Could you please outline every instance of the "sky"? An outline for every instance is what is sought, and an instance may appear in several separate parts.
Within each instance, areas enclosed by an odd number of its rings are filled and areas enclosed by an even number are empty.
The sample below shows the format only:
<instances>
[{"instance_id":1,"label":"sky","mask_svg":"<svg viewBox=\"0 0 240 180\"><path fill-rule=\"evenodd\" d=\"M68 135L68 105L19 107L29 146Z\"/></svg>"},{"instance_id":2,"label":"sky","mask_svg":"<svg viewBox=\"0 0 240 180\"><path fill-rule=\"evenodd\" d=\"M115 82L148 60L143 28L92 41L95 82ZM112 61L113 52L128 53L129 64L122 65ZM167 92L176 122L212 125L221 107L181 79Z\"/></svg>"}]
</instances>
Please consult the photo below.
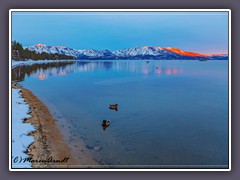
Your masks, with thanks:
<instances>
[{"instance_id":1,"label":"sky","mask_svg":"<svg viewBox=\"0 0 240 180\"><path fill-rule=\"evenodd\" d=\"M144 46L176 47L185 51L189 51L203 53L228 53L228 12L12 12L12 40L15 40L23 44L23 46L31 46L39 43L56 46L67 46L74 49L91 49L102 50L106 49L113 50Z\"/></svg>"}]
</instances>

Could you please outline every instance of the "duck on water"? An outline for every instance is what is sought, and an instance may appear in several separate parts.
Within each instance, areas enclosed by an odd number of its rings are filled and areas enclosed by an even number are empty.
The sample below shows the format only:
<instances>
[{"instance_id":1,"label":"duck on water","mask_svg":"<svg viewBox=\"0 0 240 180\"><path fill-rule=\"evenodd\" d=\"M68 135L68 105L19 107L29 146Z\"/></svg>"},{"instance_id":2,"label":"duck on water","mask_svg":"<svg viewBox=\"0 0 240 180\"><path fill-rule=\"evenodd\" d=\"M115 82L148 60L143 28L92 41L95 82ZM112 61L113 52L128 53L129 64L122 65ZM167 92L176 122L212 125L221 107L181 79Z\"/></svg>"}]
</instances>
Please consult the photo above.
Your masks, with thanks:
<instances>
[{"instance_id":1,"label":"duck on water","mask_svg":"<svg viewBox=\"0 0 240 180\"><path fill-rule=\"evenodd\" d=\"M118 104L110 104L109 107L109 109L113 110L118 111Z\"/></svg>"}]
</instances>

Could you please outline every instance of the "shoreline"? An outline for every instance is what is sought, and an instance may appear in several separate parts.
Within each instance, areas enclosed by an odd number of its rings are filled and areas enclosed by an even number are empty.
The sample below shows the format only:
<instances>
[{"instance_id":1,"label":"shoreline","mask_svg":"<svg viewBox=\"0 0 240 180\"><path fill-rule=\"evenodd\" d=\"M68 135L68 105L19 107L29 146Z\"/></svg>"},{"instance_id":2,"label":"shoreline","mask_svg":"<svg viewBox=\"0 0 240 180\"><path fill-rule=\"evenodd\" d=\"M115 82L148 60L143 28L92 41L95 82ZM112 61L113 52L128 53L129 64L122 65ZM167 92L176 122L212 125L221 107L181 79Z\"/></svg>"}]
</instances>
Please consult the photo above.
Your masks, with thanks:
<instances>
[{"instance_id":1,"label":"shoreline","mask_svg":"<svg viewBox=\"0 0 240 180\"><path fill-rule=\"evenodd\" d=\"M90 153L86 153L86 150L80 142L78 144L75 149L74 149L68 145L64 137L62 132L60 130L56 121L49 111L47 107L29 90L22 87L16 84L13 84L13 88L21 90L22 97L28 105L29 105L30 109L29 113L30 117L24 119L23 123L29 123L33 125L36 130L31 132L27 136L32 136L34 139L33 143L31 143L25 153L31 158L32 168L90 168L98 163L91 158ZM85 150L81 154L81 159L77 158L80 154L76 150L80 148ZM50 163L45 163L46 159ZM58 162L52 162L56 160Z\"/></svg>"},{"instance_id":2,"label":"shoreline","mask_svg":"<svg viewBox=\"0 0 240 180\"><path fill-rule=\"evenodd\" d=\"M49 110L44 103L40 100L29 90L17 84L17 82L12 81L12 86L10 88L20 90L21 94L20 95L23 99L26 104L29 105L29 109L28 116L23 119L23 124L30 124L36 129L25 135L35 138L34 140L26 149L23 153L29 156L28 163L30 163L33 168L91 168L95 167L99 168L98 164L92 157L82 142L75 142L74 146L67 143L67 137L63 137L69 134L69 132L60 132L62 130L56 120L51 114ZM19 63L12 67L12 69L22 64L23 63Z\"/></svg>"}]
</instances>

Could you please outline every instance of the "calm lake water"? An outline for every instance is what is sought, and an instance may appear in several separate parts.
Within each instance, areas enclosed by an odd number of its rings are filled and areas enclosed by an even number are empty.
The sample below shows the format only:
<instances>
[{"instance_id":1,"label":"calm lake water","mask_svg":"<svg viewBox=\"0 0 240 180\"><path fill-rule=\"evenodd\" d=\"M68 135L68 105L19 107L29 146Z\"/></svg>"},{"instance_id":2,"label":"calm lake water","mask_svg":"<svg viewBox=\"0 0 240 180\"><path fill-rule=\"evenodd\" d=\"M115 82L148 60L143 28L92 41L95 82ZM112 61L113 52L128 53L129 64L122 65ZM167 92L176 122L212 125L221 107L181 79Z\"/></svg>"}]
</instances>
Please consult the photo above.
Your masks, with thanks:
<instances>
[{"instance_id":1,"label":"calm lake water","mask_svg":"<svg viewBox=\"0 0 240 180\"><path fill-rule=\"evenodd\" d=\"M69 63L37 64L30 66L21 66L13 70L13 78L20 81L21 85L30 90L45 103L58 122L65 120L71 130L72 138L82 140L94 159L101 164L108 165L112 167L123 167L132 165L128 167L144 167L148 166L160 168L228 168L228 61L162 61L155 60L148 62L139 60L115 60L113 61L80 61ZM104 130L101 125L103 119L108 119L112 122L109 127ZM119 104L118 111L110 110L108 104Z\"/></svg>"}]
</instances>

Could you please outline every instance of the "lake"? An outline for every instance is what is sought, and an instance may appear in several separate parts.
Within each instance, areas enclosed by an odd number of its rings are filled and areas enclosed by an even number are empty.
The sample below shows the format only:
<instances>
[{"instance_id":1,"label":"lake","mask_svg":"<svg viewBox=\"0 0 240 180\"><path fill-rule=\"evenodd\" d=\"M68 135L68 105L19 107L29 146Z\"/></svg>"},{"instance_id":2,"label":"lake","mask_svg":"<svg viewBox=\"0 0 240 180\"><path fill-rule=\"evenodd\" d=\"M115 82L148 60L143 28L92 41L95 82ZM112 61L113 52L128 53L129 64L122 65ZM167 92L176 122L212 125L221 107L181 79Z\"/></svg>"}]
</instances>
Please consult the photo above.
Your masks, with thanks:
<instances>
[{"instance_id":1,"label":"lake","mask_svg":"<svg viewBox=\"0 0 240 180\"><path fill-rule=\"evenodd\" d=\"M18 81L24 87L32 91L48 108L59 124L63 123L68 125L72 135L68 140L69 145L73 139L82 141L93 157L99 164L108 165L113 168L129 167L134 168L148 167L159 168L228 168L228 66L228 61L154 60L148 62L144 60L124 60L102 61L80 61L65 63L35 64L30 66L24 65L13 69L13 79ZM110 126L104 129L101 124L104 119L110 120ZM109 109L109 104L118 104L118 111Z\"/></svg>"}]
</instances>

